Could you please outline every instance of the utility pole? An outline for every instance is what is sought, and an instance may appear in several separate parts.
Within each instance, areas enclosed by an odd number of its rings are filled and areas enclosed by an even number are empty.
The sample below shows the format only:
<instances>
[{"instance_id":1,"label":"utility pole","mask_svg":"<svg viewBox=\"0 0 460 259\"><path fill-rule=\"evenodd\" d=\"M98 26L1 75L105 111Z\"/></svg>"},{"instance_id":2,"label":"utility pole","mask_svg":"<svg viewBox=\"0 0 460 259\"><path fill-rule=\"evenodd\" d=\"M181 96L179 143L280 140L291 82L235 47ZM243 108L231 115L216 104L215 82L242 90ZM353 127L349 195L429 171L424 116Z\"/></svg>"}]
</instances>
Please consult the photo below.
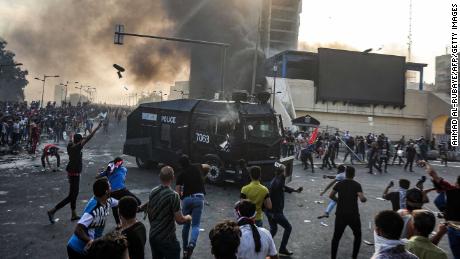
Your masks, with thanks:
<instances>
[{"instance_id":1,"label":"utility pole","mask_svg":"<svg viewBox=\"0 0 460 259\"><path fill-rule=\"evenodd\" d=\"M408 44L407 42L408 48L408 61L411 61L411 57L412 39L412 0L409 0L409 25L408 40Z\"/></svg>"},{"instance_id":2,"label":"utility pole","mask_svg":"<svg viewBox=\"0 0 460 259\"><path fill-rule=\"evenodd\" d=\"M69 83L71 83L73 82L71 82L67 81L65 85L64 84L60 84L64 86L65 86L65 92L64 103L67 104L66 100L67 96L68 91L67 93ZM74 82L73 83L77 84L80 83L76 81Z\"/></svg>"},{"instance_id":3,"label":"utility pole","mask_svg":"<svg viewBox=\"0 0 460 259\"><path fill-rule=\"evenodd\" d=\"M225 72L226 60L227 50L230 46L230 44L226 43L206 41L181 38L171 37L167 37L151 35L138 34L132 33L128 33L124 32L124 25L117 24L115 29L114 44L119 45L123 45L124 36L131 36L138 37L155 39L172 41L197 44L220 47L222 50L221 74L221 87L222 99L225 92Z\"/></svg>"},{"instance_id":4,"label":"utility pole","mask_svg":"<svg viewBox=\"0 0 460 259\"><path fill-rule=\"evenodd\" d=\"M275 108L275 104L276 90L276 81L278 66L277 68L277 63L275 60L275 63L273 67L274 76L273 79L273 98L272 96L273 109Z\"/></svg>"},{"instance_id":5,"label":"utility pole","mask_svg":"<svg viewBox=\"0 0 460 259\"><path fill-rule=\"evenodd\" d=\"M260 9L258 22L256 40L256 44L254 52L253 61L253 71L252 76L251 91L251 95L254 95L256 82L257 62L259 45L260 43L261 26L262 12L262 4L260 4Z\"/></svg>"},{"instance_id":6,"label":"utility pole","mask_svg":"<svg viewBox=\"0 0 460 259\"><path fill-rule=\"evenodd\" d=\"M181 94L181 99L184 99L184 95L188 95L188 93L186 93L182 90L179 90L175 89L172 91L177 92Z\"/></svg>"},{"instance_id":7,"label":"utility pole","mask_svg":"<svg viewBox=\"0 0 460 259\"><path fill-rule=\"evenodd\" d=\"M81 105L81 97L82 93L81 95L82 88L85 86L81 85L79 86L81 87L77 87L77 85L75 88L80 90L79 95L79 102Z\"/></svg>"}]
</instances>

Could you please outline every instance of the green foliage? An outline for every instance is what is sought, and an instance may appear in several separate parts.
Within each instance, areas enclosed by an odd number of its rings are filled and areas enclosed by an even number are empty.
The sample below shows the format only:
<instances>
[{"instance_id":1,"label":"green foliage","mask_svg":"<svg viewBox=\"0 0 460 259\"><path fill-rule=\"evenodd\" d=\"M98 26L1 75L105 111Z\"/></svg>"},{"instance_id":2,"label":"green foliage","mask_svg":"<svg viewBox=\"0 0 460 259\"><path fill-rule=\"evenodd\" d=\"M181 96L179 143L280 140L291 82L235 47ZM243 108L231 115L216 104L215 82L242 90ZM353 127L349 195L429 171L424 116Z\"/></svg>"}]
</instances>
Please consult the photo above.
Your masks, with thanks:
<instances>
[{"instance_id":1,"label":"green foliage","mask_svg":"<svg viewBox=\"0 0 460 259\"><path fill-rule=\"evenodd\" d=\"M0 101L24 101L24 89L28 82L26 79L26 75L28 74L28 70L21 70L21 66L11 66L14 64L19 63L14 60L15 54L11 51L6 50L7 42L0 37Z\"/></svg>"}]
</instances>

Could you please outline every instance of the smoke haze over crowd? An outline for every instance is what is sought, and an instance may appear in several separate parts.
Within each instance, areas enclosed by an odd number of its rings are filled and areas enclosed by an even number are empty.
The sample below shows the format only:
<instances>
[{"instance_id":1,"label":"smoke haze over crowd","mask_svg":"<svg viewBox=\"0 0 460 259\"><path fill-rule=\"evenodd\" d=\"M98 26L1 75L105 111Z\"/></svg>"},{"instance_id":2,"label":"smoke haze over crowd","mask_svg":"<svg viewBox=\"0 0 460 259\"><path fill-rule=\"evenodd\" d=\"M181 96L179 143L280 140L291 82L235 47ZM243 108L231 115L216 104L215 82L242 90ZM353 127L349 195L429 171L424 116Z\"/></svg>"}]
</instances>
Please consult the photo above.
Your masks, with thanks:
<instances>
[{"instance_id":1,"label":"smoke haze over crowd","mask_svg":"<svg viewBox=\"0 0 460 259\"><path fill-rule=\"evenodd\" d=\"M99 95L103 94L108 101L115 102L123 92L123 85L131 89L153 91L155 86L166 88L176 80L188 80L190 59L190 45L165 41L140 39L126 37L124 46L113 45L113 38L115 24L124 24L127 32L168 36L178 36L196 39L228 42L233 45L228 63L230 67L234 66L231 55L254 45L255 32L250 30L251 23L248 19L258 19L249 15L253 4L243 0L224 1L194 0L184 2L180 0L162 0L158 1L142 0L135 1L123 0L103 1L81 0L47 0L45 1L24 1L22 4L11 2L11 7L15 14L4 12L10 18L8 24L4 25L2 37L8 42L8 47L17 54L16 58L24 64L24 68L29 70L29 79L31 83L26 92L30 99L41 93L40 82L32 79L37 76L58 74L62 78L49 80L45 100L52 99L52 86L61 82L76 81L99 88ZM119 80L112 66L113 62L122 65L126 70L123 79ZM213 69L221 64L203 64L202 70L211 69L210 73L218 75ZM204 55L209 49L196 46Z\"/></svg>"}]
</instances>

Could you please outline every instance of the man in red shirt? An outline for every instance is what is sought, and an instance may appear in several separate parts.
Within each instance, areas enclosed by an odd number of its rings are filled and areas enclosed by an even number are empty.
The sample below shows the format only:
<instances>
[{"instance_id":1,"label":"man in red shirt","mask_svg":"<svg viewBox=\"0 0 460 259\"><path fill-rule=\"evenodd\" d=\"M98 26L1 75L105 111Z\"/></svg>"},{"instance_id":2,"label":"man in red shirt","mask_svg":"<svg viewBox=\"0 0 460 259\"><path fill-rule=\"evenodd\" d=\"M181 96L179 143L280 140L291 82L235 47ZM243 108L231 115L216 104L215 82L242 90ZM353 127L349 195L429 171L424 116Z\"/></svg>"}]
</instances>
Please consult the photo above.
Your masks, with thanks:
<instances>
[{"instance_id":1,"label":"man in red shirt","mask_svg":"<svg viewBox=\"0 0 460 259\"><path fill-rule=\"evenodd\" d=\"M46 157L46 163L47 163L49 168L51 168L51 166L49 160L49 156L55 156L57 160L57 169L56 169L52 171L60 170L60 157L58 152L60 148L53 144L48 144L44 146L43 152L41 158L42 167L43 167L42 171L43 173L46 169L45 159Z\"/></svg>"}]
</instances>

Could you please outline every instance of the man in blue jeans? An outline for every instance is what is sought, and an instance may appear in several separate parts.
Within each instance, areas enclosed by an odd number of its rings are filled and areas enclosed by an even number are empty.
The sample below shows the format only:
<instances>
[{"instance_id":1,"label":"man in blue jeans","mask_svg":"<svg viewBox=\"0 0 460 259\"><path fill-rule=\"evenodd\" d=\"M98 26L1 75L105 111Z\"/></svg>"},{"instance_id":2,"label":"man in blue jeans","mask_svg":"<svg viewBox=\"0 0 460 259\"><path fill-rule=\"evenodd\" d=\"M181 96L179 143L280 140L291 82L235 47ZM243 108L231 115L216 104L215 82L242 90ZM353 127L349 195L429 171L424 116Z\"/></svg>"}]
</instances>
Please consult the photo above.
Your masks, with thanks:
<instances>
[{"instance_id":1,"label":"man in blue jeans","mask_svg":"<svg viewBox=\"0 0 460 259\"><path fill-rule=\"evenodd\" d=\"M196 164L192 164L188 156L182 155L179 160L179 164L182 170L181 174L178 175L176 182L176 191L180 194L182 201L182 213L185 215L192 215L192 223L188 222L184 224L182 232L183 250L183 258L190 259L196 245L199 234L199 230L202 211L203 211L205 190L204 186L203 173L206 169L206 165ZM190 226L192 229L190 239L189 238Z\"/></svg>"},{"instance_id":2,"label":"man in blue jeans","mask_svg":"<svg viewBox=\"0 0 460 259\"><path fill-rule=\"evenodd\" d=\"M339 164L338 169L336 176L333 176L323 175L324 180L325 179L334 179L327 186L320 194L320 196L323 196L327 191L329 189L335 185L337 183L345 179L345 171L346 167L344 165L340 165ZM320 216L319 215L317 219L328 218L332 211L335 207L336 206L336 202L332 200L330 200L324 214Z\"/></svg>"},{"instance_id":3,"label":"man in blue jeans","mask_svg":"<svg viewBox=\"0 0 460 259\"><path fill-rule=\"evenodd\" d=\"M279 251L280 256L290 256L294 253L290 251L286 248L292 229L291 225L285 216L283 212L284 208L284 192L290 193L295 192L300 193L304 188L300 187L296 190L292 188L285 185L286 171L285 165L278 164L277 168L275 172L275 176L271 182L269 188L270 194L270 198L272 202L272 208L266 211L267 218L269 222L270 228L270 232L273 238L277 232L277 226L278 224L284 228L284 231Z\"/></svg>"}]
</instances>

